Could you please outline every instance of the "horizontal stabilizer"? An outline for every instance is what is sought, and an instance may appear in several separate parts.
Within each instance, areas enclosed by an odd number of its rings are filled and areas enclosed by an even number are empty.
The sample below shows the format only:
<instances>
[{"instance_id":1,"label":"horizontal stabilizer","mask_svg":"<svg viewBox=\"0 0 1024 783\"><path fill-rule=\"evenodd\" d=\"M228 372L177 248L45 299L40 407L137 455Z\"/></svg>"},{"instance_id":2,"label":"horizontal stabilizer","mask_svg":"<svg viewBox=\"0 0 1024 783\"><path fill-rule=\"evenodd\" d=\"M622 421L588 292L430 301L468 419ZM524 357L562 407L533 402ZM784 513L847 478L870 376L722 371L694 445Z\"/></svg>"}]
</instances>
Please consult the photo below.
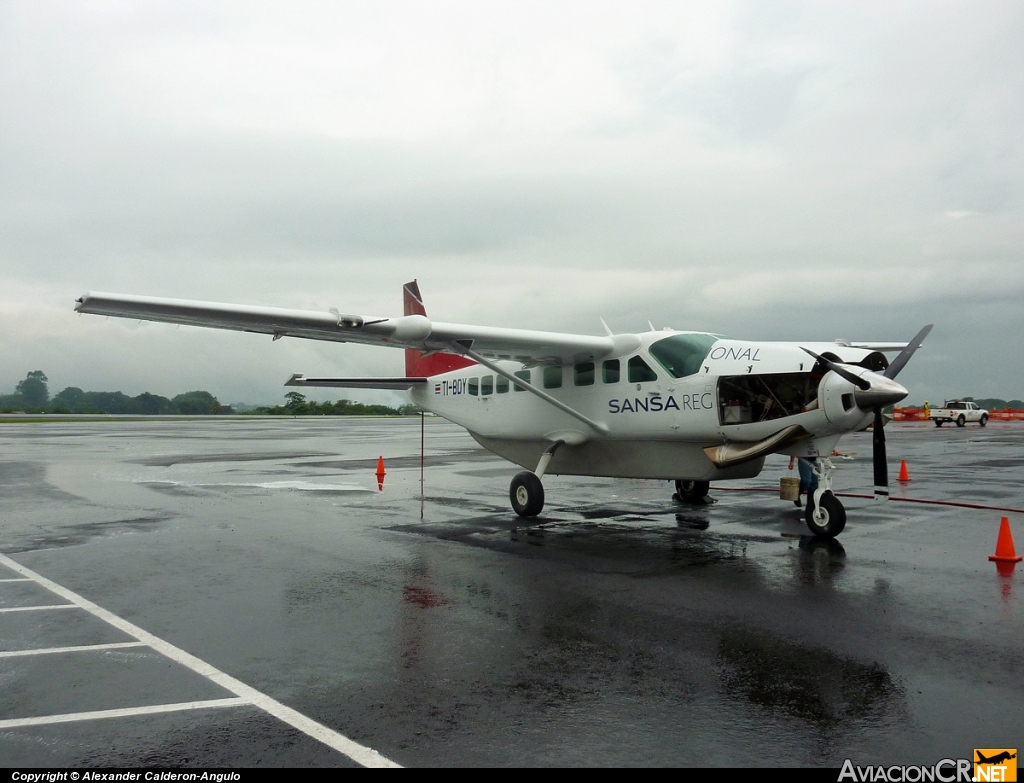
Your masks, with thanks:
<instances>
[{"instance_id":1,"label":"horizontal stabilizer","mask_svg":"<svg viewBox=\"0 0 1024 783\"><path fill-rule=\"evenodd\" d=\"M324 387L395 390L407 390L415 386L423 386L428 382L428 378L418 377L394 378L307 378L301 374L295 374L284 384L287 386Z\"/></svg>"}]
</instances>

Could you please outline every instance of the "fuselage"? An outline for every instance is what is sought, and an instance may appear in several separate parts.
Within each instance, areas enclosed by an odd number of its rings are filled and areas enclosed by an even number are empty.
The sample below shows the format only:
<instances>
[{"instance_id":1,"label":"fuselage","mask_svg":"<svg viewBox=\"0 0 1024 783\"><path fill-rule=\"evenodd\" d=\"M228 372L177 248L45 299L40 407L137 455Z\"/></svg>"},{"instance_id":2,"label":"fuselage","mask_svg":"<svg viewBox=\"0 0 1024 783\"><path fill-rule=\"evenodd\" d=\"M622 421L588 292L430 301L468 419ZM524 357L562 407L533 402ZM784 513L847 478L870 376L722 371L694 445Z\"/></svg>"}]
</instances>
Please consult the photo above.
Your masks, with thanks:
<instances>
[{"instance_id":1,"label":"fuselage","mask_svg":"<svg viewBox=\"0 0 1024 783\"><path fill-rule=\"evenodd\" d=\"M863 349L829 344L739 341L705 333L664 331L644 333L620 342L623 349L595 360L568 365L529 365L509 360L495 363L521 380L518 385L478 364L431 377L425 387L413 391L413 402L466 428L482 445L525 467L532 468L547 444L559 439L567 444L554 457L547 472L648 478L719 479L756 476L763 465L763 458L725 469L716 469L702 449L727 442L757 442L792 424L801 424L813 437L786 448L783 453L810 456L829 453L842 434L868 425L871 415L851 404L853 385L833 373L824 372L800 346L865 369L885 367L883 354ZM605 428L601 433L524 388L530 384Z\"/></svg>"}]
</instances>

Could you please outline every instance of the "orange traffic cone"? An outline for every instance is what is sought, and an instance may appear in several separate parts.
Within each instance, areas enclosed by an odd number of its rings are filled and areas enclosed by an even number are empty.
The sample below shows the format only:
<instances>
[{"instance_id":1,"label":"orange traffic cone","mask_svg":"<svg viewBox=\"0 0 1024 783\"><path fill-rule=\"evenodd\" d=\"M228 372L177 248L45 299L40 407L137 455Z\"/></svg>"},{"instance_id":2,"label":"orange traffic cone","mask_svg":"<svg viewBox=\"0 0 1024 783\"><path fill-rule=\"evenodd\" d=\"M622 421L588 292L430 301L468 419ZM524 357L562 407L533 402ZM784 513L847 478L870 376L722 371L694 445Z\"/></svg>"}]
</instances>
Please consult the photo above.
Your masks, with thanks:
<instances>
[{"instance_id":1,"label":"orange traffic cone","mask_svg":"<svg viewBox=\"0 0 1024 783\"><path fill-rule=\"evenodd\" d=\"M989 556L989 561L1004 562L1020 562L1024 557L1016 554L1015 550L1008 518L1004 516L1002 518L998 536L995 554Z\"/></svg>"},{"instance_id":2,"label":"orange traffic cone","mask_svg":"<svg viewBox=\"0 0 1024 783\"><path fill-rule=\"evenodd\" d=\"M909 476L907 465L905 460L902 460L899 474L898 481L902 482L906 482L911 480Z\"/></svg>"},{"instance_id":3,"label":"orange traffic cone","mask_svg":"<svg viewBox=\"0 0 1024 783\"><path fill-rule=\"evenodd\" d=\"M379 456L376 472L376 476L378 483L379 492L383 490L384 478L386 474L384 464L383 457Z\"/></svg>"}]
</instances>

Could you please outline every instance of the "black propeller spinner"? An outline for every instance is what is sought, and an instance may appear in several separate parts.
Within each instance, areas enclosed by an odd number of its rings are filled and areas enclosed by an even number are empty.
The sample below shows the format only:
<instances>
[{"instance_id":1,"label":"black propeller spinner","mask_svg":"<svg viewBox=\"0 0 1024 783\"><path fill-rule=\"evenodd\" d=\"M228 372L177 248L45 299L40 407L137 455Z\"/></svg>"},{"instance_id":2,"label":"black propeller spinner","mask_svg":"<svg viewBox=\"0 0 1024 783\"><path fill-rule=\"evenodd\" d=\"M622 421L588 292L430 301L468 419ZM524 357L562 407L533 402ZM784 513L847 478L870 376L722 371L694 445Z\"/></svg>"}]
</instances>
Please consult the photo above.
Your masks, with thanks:
<instances>
[{"instance_id":1,"label":"black propeller spinner","mask_svg":"<svg viewBox=\"0 0 1024 783\"><path fill-rule=\"evenodd\" d=\"M848 370L840 363L834 362L803 347L803 350L812 356L825 367L857 386L865 394L857 395L858 404L865 401L870 406L873 397L877 397L877 403L873 406L874 412L873 437L872 441L873 451L874 493L877 500L887 500L889 496L888 472L882 408L886 404L883 400L891 392L879 383L875 389L870 381ZM933 323L922 328L885 370L881 375L888 380L894 379L905 366L933 328Z\"/></svg>"}]
</instances>

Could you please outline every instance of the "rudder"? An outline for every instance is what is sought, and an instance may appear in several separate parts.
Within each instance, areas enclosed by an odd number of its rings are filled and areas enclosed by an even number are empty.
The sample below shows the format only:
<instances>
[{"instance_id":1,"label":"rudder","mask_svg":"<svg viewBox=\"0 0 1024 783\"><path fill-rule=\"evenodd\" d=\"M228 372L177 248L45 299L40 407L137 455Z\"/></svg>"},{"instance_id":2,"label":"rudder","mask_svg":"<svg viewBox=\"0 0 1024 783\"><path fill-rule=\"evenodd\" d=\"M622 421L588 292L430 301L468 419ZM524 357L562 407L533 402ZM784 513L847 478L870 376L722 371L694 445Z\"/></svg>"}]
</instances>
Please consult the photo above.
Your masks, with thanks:
<instances>
[{"instance_id":1,"label":"rudder","mask_svg":"<svg viewBox=\"0 0 1024 783\"><path fill-rule=\"evenodd\" d=\"M406 377L429 377L476 364L471 360L454 354L440 353L424 356L418 351L411 349L405 349ZM403 286L403 315L420 315L427 316L422 296L418 287L418 283L415 279Z\"/></svg>"}]
</instances>

